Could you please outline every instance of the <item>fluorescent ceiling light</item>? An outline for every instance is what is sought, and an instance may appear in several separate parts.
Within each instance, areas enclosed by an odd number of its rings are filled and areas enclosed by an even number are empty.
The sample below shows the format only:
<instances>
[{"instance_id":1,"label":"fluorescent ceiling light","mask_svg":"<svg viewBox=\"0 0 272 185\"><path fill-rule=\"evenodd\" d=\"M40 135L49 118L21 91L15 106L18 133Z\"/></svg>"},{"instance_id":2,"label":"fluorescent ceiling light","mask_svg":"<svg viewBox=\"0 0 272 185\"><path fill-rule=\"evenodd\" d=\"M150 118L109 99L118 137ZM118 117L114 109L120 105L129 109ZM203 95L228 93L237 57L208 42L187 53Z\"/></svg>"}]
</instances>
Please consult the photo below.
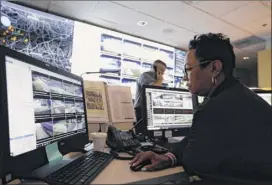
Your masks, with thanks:
<instances>
[{"instance_id":1,"label":"fluorescent ceiling light","mask_svg":"<svg viewBox=\"0 0 272 185\"><path fill-rule=\"evenodd\" d=\"M250 58L248 57L243 57L243 60L248 60Z\"/></svg>"}]
</instances>

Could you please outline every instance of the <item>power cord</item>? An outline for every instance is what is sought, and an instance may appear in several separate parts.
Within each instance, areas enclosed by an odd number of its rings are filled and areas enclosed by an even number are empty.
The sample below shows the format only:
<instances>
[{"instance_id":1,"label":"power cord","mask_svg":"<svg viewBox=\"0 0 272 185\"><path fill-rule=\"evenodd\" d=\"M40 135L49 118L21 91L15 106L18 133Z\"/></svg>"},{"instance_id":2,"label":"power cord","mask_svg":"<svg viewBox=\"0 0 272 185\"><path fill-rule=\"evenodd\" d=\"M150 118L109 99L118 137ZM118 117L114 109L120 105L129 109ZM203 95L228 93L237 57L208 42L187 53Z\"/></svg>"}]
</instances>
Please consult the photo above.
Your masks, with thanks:
<instances>
[{"instance_id":1,"label":"power cord","mask_svg":"<svg viewBox=\"0 0 272 185\"><path fill-rule=\"evenodd\" d=\"M132 151L120 150L119 151L111 150L110 153L116 158L114 159L125 160L132 160L136 155L136 153ZM118 153L121 152L131 155L129 156L123 156Z\"/></svg>"},{"instance_id":2,"label":"power cord","mask_svg":"<svg viewBox=\"0 0 272 185\"><path fill-rule=\"evenodd\" d=\"M157 144L156 143L154 139L151 139L147 138L146 141L151 143L153 146L152 145L153 148L156 147Z\"/></svg>"},{"instance_id":3,"label":"power cord","mask_svg":"<svg viewBox=\"0 0 272 185\"><path fill-rule=\"evenodd\" d=\"M128 131L132 131L135 127L137 127L138 124L143 121L142 117L140 120L135 123L135 125Z\"/></svg>"}]
</instances>

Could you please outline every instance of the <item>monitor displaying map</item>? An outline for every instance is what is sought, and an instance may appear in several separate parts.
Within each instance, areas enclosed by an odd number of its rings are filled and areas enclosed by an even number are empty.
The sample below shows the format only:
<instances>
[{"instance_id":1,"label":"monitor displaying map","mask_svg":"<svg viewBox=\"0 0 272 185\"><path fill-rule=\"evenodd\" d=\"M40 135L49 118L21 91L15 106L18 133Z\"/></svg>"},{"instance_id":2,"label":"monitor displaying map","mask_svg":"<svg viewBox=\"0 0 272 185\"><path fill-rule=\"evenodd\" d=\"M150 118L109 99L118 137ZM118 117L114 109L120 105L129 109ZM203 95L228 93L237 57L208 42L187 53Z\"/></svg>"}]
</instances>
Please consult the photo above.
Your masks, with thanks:
<instances>
[{"instance_id":1,"label":"monitor displaying map","mask_svg":"<svg viewBox=\"0 0 272 185\"><path fill-rule=\"evenodd\" d=\"M164 76L164 80L163 84L172 87L180 81L176 82L175 76L182 77L184 52L173 47L125 34L77 21L72 20L40 11L10 2L5 1L1 1L1 5L0 44L55 66L61 69L80 75L85 72L101 72L104 74L84 75L84 79L99 80L110 84L130 86L134 98L136 82L140 74L146 71L151 70L153 62L158 59L164 61L167 65L167 69ZM116 70L121 71L118 73L105 73L110 70ZM57 81L52 83L56 86L55 89L59 88Z\"/></svg>"},{"instance_id":2,"label":"monitor displaying map","mask_svg":"<svg viewBox=\"0 0 272 185\"><path fill-rule=\"evenodd\" d=\"M51 64L59 68L63 69L67 71L71 71L71 66L70 59L72 55L73 40L74 28L74 21L60 17L38 11L18 5L4 1L1 1L1 5L0 44L10 48L28 55L32 57L43 61Z\"/></svg>"}]
</instances>

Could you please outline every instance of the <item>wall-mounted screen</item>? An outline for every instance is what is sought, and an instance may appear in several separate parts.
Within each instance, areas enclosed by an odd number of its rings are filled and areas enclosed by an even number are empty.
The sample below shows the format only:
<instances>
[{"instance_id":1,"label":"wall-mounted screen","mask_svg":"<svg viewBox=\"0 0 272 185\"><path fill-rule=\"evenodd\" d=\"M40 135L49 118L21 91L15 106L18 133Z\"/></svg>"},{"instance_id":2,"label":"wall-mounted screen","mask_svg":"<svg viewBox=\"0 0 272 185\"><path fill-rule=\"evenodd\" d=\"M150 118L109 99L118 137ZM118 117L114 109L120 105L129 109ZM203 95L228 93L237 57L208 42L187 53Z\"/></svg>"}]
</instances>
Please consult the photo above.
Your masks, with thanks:
<instances>
[{"instance_id":1,"label":"wall-mounted screen","mask_svg":"<svg viewBox=\"0 0 272 185\"><path fill-rule=\"evenodd\" d=\"M88 71L103 71L115 69L120 70L120 73L108 73L101 75L86 75L85 79L102 80L110 84L123 84L131 87L132 94L134 97L136 80L142 72L150 70L153 62L158 59L164 61L167 65L167 69L164 76L164 84L173 88L175 79L174 76L182 76L183 66L185 53L172 47L109 30L83 23L71 20L18 5L8 2L1 2L1 27L0 44L43 61L54 65L59 68L69 71L78 75Z\"/></svg>"},{"instance_id":2,"label":"wall-mounted screen","mask_svg":"<svg viewBox=\"0 0 272 185\"><path fill-rule=\"evenodd\" d=\"M1 1L1 7L0 44L33 57L43 61L54 65L67 71L71 71L71 66L70 59L72 55L73 42L74 26L74 21L38 11L28 8L4 1Z\"/></svg>"},{"instance_id":3,"label":"wall-mounted screen","mask_svg":"<svg viewBox=\"0 0 272 185\"><path fill-rule=\"evenodd\" d=\"M175 76L182 77L185 75L183 74L184 72L185 58L186 52L178 49L176 49L175 52Z\"/></svg>"}]
</instances>

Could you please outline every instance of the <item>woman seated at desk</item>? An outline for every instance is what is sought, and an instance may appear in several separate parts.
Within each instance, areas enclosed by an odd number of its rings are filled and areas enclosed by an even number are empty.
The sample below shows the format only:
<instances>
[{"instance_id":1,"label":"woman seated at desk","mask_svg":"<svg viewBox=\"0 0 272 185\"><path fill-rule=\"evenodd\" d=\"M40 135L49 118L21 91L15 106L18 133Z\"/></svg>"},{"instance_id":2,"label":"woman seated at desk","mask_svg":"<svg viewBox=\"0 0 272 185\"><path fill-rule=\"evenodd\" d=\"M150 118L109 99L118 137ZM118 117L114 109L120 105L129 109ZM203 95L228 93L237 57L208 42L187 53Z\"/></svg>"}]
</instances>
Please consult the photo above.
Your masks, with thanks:
<instances>
[{"instance_id":1,"label":"woman seated at desk","mask_svg":"<svg viewBox=\"0 0 272 185\"><path fill-rule=\"evenodd\" d=\"M214 34L210 33L201 35L190 41L185 68L185 78L188 82L187 84L191 93L205 97L204 101L195 112L192 127L190 133L185 139L181 141L179 149L165 155L159 155L152 152L146 152L138 154L130 163L136 166L146 160L151 160L152 164L145 166L141 171L151 171L177 165L182 165L189 176L199 176L202 180L199 184L215 184L219 185L228 184L234 185L239 181L248 184L255 183L259 185L262 182L272 181L272 109L270 105L257 95L239 82L233 76L233 70L235 66L235 55L229 39L221 34Z\"/></svg>"}]
</instances>

